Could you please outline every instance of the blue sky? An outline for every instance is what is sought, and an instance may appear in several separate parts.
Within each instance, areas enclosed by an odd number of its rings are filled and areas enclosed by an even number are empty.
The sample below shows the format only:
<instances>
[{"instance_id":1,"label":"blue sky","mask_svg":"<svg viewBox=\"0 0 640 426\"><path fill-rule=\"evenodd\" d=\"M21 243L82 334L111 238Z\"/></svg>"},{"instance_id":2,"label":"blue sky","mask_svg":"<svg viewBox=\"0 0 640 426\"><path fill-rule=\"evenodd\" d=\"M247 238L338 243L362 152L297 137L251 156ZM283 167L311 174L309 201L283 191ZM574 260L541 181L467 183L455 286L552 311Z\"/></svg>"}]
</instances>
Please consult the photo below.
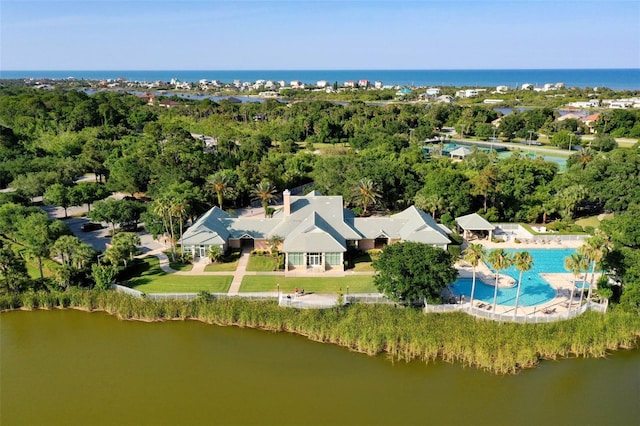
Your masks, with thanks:
<instances>
[{"instance_id":1,"label":"blue sky","mask_svg":"<svg viewBox=\"0 0 640 426\"><path fill-rule=\"evenodd\" d=\"M530 68L640 68L640 0L555 1L529 0L368 1L348 0L314 1L126 0L0 0L0 68L6 70L83 70L216 69L220 70L265 69L507 69Z\"/></svg>"}]
</instances>

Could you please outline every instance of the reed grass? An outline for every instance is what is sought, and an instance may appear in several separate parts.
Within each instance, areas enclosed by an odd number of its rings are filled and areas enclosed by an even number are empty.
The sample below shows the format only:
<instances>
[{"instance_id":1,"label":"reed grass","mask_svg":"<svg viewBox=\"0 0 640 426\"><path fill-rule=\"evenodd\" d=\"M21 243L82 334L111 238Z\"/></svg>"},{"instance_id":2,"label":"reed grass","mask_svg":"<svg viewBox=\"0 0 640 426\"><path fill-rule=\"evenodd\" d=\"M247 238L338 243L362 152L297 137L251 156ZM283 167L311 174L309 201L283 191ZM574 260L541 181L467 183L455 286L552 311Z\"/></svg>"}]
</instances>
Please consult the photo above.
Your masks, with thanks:
<instances>
[{"instance_id":1,"label":"reed grass","mask_svg":"<svg viewBox=\"0 0 640 426\"><path fill-rule=\"evenodd\" d=\"M46 309L65 307L94 311L105 311L121 319L150 321L191 319L218 325L248 327L280 332L298 333L316 341L336 344L371 355L386 354L394 361L407 361L420 360L428 364L438 359L479 368L498 374L513 374L524 368L535 367L541 360L571 357L604 357L608 352L616 349L637 347L640 337L640 316L613 309L605 315L590 311L572 320L546 324L528 324L502 323L480 320L462 313L426 314L419 311L386 305L372 305L360 304L323 310L301 310L278 307L274 301L252 301L241 298L196 299L191 301L140 299L112 291L103 291L72 289L65 292L27 292L20 295L0 295L0 310L22 309Z\"/></svg>"}]
</instances>

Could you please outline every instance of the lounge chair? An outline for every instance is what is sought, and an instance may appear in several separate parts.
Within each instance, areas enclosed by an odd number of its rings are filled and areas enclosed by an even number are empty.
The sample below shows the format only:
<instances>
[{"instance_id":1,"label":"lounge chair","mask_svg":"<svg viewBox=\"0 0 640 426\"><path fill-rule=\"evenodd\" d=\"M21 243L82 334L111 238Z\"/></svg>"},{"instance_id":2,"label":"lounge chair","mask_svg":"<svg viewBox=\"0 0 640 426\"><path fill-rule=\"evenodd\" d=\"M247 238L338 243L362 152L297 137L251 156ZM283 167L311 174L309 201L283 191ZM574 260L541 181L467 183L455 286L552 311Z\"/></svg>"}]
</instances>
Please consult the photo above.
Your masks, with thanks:
<instances>
[{"instance_id":1,"label":"lounge chair","mask_svg":"<svg viewBox=\"0 0 640 426\"><path fill-rule=\"evenodd\" d=\"M556 312L556 308L554 307L552 308L545 308L541 311L546 314L552 314Z\"/></svg>"},{"instance_id":2,"label":"lounge chair","mask_svg":"<svg viewBox=\"0 0 640 426\"><path fill-rule=\"evenodd\" d=\"M478 308L484 308L486 305L483 303L477 303L476 306Z\"/></svg>"}]
</instances>

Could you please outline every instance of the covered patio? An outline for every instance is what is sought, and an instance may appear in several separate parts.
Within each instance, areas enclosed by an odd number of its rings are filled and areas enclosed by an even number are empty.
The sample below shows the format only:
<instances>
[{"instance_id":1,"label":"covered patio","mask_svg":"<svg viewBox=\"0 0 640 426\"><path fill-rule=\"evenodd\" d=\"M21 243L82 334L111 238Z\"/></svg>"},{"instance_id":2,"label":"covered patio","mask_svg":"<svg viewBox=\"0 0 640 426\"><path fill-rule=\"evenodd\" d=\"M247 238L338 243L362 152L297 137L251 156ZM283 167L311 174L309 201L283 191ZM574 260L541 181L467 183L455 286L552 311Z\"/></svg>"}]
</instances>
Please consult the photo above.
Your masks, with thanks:
<instances>
[{"instance_id":1,"label":"covered patio","mask_svg":"<svg viewBox=\"0 0 640 426\"><path fill-rule=\"evenodd\" d=\"M492 240L495 226L493 225L477 213L462 216L455 219L459 231L462 230L462 237L467 240L483 237L486 233L488 242Z\"/></svg>"}]
</instances>

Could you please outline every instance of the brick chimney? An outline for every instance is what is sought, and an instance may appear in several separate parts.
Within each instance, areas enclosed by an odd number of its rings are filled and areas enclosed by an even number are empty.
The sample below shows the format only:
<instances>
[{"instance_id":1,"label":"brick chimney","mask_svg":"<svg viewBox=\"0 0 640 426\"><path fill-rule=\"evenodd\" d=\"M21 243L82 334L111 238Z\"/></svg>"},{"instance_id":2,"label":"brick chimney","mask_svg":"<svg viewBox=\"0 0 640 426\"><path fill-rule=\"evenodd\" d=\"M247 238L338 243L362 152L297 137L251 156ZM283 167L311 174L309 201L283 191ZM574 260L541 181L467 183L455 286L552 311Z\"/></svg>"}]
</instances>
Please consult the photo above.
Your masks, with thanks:
<instances>
[{"instance_id":1,"label":"brick chimney","mask_svg":"<svg viewBox=\"0 0 640 426\"><path fill-rule=\"evenodd\" d=\"M285 189L283 193L283 200L284 216L289 216L291 213L291 194L289 190Z\"/></svg>"}]
</instances>

